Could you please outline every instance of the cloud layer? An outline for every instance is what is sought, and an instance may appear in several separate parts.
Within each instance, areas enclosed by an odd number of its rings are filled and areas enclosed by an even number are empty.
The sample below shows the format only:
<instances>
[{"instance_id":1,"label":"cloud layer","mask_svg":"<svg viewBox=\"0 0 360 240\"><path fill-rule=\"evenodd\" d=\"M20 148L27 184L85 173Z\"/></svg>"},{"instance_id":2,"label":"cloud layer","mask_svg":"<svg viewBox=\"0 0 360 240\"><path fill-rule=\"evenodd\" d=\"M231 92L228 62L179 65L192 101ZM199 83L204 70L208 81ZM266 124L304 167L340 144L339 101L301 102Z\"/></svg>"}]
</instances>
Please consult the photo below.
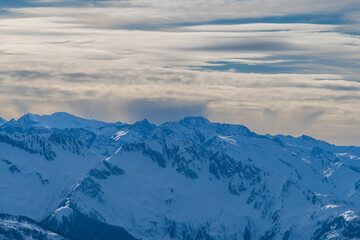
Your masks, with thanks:
<instances>
[{"instance_id":1,"label":"cloud layer","mask_svg":"<svg viewBox=\"0 0 360 240\"><path fill-rule=\"evenodd\" d=\"M134 121L146 118L157 123L176 119L189 115L203 115L215 121L245 124L253 130L262 133L306 134L340 144L359 144L360 104L360 39L357 31L358 11L354 7L357 1L267 1L263 0L247 1L219 1L187 1L179 3L165 1L32 1L30 7L4 8L7 14L0 16L0 115L7 118L17 117L26 112L46 114L56 111L67 111L87 117L110 121ZM302 22L300 17L297 22L279 23L269 22L263 17L300 15L305 13L323 15L343 20L341 24ZM240 24L235 19L256 18L258 22ZM224 22L216 22L221 19L230 19Z\"/></svg>"}]
</instances>

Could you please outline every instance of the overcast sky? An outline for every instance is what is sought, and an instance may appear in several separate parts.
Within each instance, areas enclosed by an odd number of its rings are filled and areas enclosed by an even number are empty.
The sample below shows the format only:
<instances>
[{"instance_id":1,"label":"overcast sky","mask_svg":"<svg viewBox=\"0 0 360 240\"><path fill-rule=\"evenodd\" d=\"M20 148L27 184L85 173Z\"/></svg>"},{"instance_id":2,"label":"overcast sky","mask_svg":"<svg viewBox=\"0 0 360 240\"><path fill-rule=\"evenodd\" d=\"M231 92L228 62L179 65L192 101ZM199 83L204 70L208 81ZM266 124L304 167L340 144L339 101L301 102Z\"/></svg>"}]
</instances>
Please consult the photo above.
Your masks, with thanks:
<instances>
[{"instance_id":1,"label":"overcast sky","mask_svg":"<svg viewBox=\"0 0 360 240\"><path fill-rule=\"evenodd\" d=\"M160 0L112 0L0 0L0 118L17 118L26 113L49 114L60 111L65 111L79 116L107 121L132 122L146 118L157 124L178 119L187 116L201 115L212 121L242 124L259 133L300 135L305 134L337 144L360 146L360 0L184 0L180 1Z\"/></svg>"}]
</instances>

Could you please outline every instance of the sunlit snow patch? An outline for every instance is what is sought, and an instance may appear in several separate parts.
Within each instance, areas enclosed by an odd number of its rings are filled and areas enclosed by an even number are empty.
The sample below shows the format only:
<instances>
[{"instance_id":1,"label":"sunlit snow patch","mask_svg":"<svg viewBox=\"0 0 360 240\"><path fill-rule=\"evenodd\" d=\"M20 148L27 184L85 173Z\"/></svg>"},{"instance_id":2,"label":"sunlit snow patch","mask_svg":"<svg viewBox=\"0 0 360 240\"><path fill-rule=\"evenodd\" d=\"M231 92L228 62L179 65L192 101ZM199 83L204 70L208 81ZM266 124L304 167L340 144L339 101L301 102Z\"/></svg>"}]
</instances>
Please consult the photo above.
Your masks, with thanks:
<instances>
[{"instance_id":1,"label":"sunlit snow patch","mask_svg":"<svg viewBox=\"0 0 360 240\"><path fill-rule=\"evenodd\" d=\"M332 168L330 166L327 170L323 171L324 176L328 178L329 177L333 174L334 170L338 169L343 163L338 162L337 164L336 162Z\"/></svg>"},{"instance_id":2,"label":"sunlit snow patch","mask_svg":"<svg viewBox=\"0 0 360 240\"><path fill-rule=\"evenodd\" d=\"M117 154L122 148L122 146L116 150L114 154ZM110 159L110 157L106 159L106 160Z\"/></svg>"},{"instance_id":3,"label":"sunlit snow patch","mask_svg":"<svg viewBox=\"0 0 360 240\"><path fill-rule=\"evenodd\" d=\"M336 156L343 156L347 157L352 160L360 160L360 158L358 156L348 153L336 153Z\"/></svg>"},{"instance_id":4,"label":"sunlit snow patch","mask_svg":"<svg viewBox=\"0 0 360 240\"><path fill-rule=\"evenodd\" d=\"M324 209L330 209L340 207L340 205L327 205L322 208Z\"/></svg>"},{"instance_id":5,"label":"sunlit snow patch","mask_svg":"<svg viewBox=\"0 0 360 240\"><path fill-rule=\"evenodd\" d=\"M233 139L229 138L232 136L222 136L218 135L219 138L231 144L236 145L237 142Z\"/></svg>"},{"instance_id":6,"label":"sunlit snow patch","mask_svg":"<svg viewBox=\"0 0 360 240\"><path fill-rule=\"evenodd\" d=\"M331 168L326 169L328 170L323 171L324 176L327 178L328 178L333 174L334 170Z\"/></svg>"},{"instance_id":7,"label":"sunlit snow patch","mask_svg":"<svg viewBox=\"0 0 360 240\"><path fill-rule=\"evenodd\" d=\"M55 216L58 221L60 221L64 218L71 216L71 215L73 212L73 211L69 206L70 201L68 198L67 201L65 205L66 206L63 206L55 210Z\"/></svg>"},{"instance_id":8,"label":"sunlit snow patch","mask_svg":"<svg viewBox=\"0 0 360 240\"><path fill-rule=\"evenodd\" d=\"M326 239L330 240L331 239L337 238L339 235L340 237L339 233L335 232L336 233L332 233L328 235L327 235Z\"/></svg>"},{"instance_id":9,"label":"sunlit snow patch","mask_svg":"<svg viewBox=\"0 0 360 240\"><path fill-rule=\"evenodd\" d=\"M116 142L117 141L123 136L126 135L129 131L120 131L116 133L115 134L113 138Z\"/></svg>"},{"instance_id":10,"label":"sunlit snow patch","mask_svg":"<svg viewBox=\"0 0 360 240\"><path fill-rule=\"evenodd\" d=\"M355 213L356 212L349 210L347 211L341 215L346 221L351 221L353 219L358 218L357 214L356 216Z\"/></svg>"},{"instance_id":11,"label":"sunlit snow patch","mask_svg":"<svg viewBox=\"0 0 360 240\"><path fill-rule=\"evenodd\" d=\"M311 161L310 161L305 158L301 158L301 160L309 164L311 164Z\"/></svg>"},{"instance_id":12,"label":"sunlit snow patch","mask_svg":"<svg viewBox=\"0 0 360 240\"><path fill-rule=\"evenodd\" d=\"M324 197L328 197L328 195L322 194L315 192L314 192L316 196Z\"/></svg>"}]
</instances>

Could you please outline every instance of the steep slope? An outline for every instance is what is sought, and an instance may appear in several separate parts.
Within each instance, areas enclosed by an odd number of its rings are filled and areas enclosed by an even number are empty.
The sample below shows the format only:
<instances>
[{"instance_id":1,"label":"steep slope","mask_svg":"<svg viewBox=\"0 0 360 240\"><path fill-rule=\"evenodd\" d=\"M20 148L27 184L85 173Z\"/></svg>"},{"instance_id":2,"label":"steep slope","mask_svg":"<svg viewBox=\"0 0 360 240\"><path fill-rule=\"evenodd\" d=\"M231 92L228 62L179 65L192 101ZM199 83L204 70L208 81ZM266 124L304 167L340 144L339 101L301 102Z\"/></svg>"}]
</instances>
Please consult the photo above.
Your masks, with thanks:
<instances>
[{"instance_id":1,"label":"steep slope","mask_svg":"<svg viewBox=\"0 0 360 240\"><path fill-rule=\"evenodd\" d=\"M26 217L20 216L14 216L6 214L0 214L0 240L7 240L9 239L14 240L37 240L41 239L46 240L44 239L51 240L66 240L66 238L56 233L52 232L46 228L42 225L40 225L36 222Z\"/></svg>"},{"instance_id":2,"label":"steep slope","mask_svg":"<svg viewBox=\"0 0 360 240\"><path fill-rule=\"evenodd\" d=\"M86 172L102 159L102 158L85 147L82 142L75 139L63 137L47 130L32 130L27 132L6 128L8 129L0 131L0 212L4 213L27 216L38 221L44 218L58 206L68 194L84 176Z\"/></svg>"},{"instance_id":3,"label":"steep slope","mask_svg":"<svg viewBox=\"0 0 360 240\"><path fill-rule=\"evenodd\" d=\"M115 154L100 163L88 172L87 176L68 195L65 201L42 222L58 232L75 225L79 216L122 228L136 238L145 239L326 239L336 235L338 240L359 237L359 223L360 149L353 147L338 147L304 136L297 138L286 136L263 136L255 134L244 126L212 123L203 118L191 117L177 122L167 123L157 127L148 128L145 135L125 138L132 135L131 129L117 133L122 142Z\"/></svg>"},{"instance_id":4,"label":"steep slope","mask_svg":"<svg viewBox=\"0 0 360 240\"><path fill-rule=\"evenodd\" d=\"M124 124L120 122L114 123L107 123L94 120L83 119L66 113L55 113L51 115L46 115L42 116L28 113L17 120L13 119L1 126L0 129L7 132L21 132L26 133L33 132L50 131L58 135L79 140L84 143L86 147L103 156L110 156L125 142L141 139L147 136L156 126L150 123L146 119L132 124Z\"/></svg>"},{"instance_id":5,"label":"steep slope","mask_svg":"<svg viewBox=\"0 0 360 240\"><path fill-rule=\"evenodd\" d=\"M123 143L127 142L138 141L147 137L156 126L150 123L146 120L142 120L133 124L124 124L120 123L108 124L104 127L91 129L89 130L81 128L73 129L53 129L58 134L70 138L74 138L79 140L83 142L86 147L103 156L108 157L112 155Z\"/></svg>"}]
</instances>

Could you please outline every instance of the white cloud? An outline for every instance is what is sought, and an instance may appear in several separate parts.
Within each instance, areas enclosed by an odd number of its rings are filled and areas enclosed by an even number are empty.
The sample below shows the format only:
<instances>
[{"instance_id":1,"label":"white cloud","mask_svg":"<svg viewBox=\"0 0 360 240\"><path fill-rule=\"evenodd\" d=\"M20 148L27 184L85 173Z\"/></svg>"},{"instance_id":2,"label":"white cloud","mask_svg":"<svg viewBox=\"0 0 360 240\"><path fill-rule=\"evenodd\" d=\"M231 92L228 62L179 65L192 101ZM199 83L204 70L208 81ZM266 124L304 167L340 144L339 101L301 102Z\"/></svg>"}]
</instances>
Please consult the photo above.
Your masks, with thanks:
<instances>
[{"instance_id":1,"label":"white cloud","mask_svg":"<svg viewBox=\"0 0 360 240\"><path fill-rule=\"evenodd\" d=\"M66 7L13 8L8 10L14 13L36 16L78 16L83 22L92 26L113 27L117 27L129 25L145 25L182 23L187 22L201 22L210 21L216 19L228 19L259 18L273 16L304 15L309 14L328 14L345 10L358 8L358 0L345 0L341 1L331 0L320 0L316 1L310 0L228 0L187 0L179 1L159 0L139 1L141 0L109 1L88 1L74 0L70 1L50 0L40 0L39 3L51 1L57 3L62 2ZM83 7L70 7L73 5L78 6L79 4Z\"/></svg>"},{"instance_id":2,"label":"white cloud","mask_svg":"<svg viewBox=\"0 0 360 240\"><path fill-rule=\"evenodd\" d=\"M338 25L312 24L287 24L259 23L253 24L180 26L170 25L165 28L141 30L128 30L128 26L134 24L164 24L191 21L207 21L219 18L270 16L302 13L306 11L313 13L336 11L346 7L355 1L311 1L257 1L211 1L206 5L201 1L172 2L164 1L149 1L113 2L111 7L102 7L100 2L96 7L30 8L9 9L18 15L0 18L0 89L1 115L7 118L20 115L27 111L46 114L56 111L65 111L112 121L133 121L142 116L142 104L159 114L152 116L155 121L170 120L160 113L174 107L180 114L204 114L212 120L245 124L255 131L266 133L306 134L340 143L353 143L360 140L359 126L360 82L355 80L359 77L360 40L358 36L341 33ZM206 71L198 66L218 66L231 63L236 64L259 65L280 64L285 69L297 68L287 74L268 74L242 73L227 71Z\"/></svg>"},{"instance_id":3,"label":"white cloud","mask_svg":"<svg viewBox=\"0 0 360 240\"><path fill-rule=\"evenodd\" d=\"M295 31L310 32L329 31L333 31L340 26L336 25L332 25L328 24L327 25L321 24L297 23L288 24L284 23L283 24L275 23L250 23L248 24L236 24L226 25L222 24L202 25L188 26L180 28L178 30L197 32L240 32L238 31L246 32L269 31Z\"/></svg>"}]
</instances>

